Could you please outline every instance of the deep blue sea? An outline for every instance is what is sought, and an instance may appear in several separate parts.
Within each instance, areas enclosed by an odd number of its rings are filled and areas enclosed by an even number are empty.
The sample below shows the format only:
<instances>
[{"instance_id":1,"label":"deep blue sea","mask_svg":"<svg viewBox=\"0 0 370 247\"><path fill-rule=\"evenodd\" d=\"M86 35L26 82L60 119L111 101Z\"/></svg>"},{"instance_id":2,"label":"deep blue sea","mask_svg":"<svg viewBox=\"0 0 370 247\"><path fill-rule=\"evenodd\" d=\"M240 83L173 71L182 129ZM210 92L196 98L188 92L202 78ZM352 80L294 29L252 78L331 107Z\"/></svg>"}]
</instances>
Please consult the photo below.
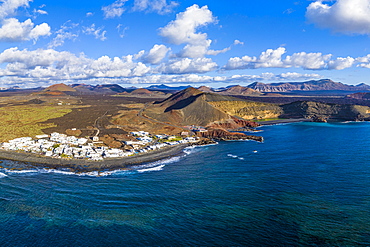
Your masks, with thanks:
<instances>
[{"instance_id":1,"label":"deep blue sea","mask_svg":"<svg viewBox=\"0 0 370 247\"><path fill-rule=\"evenodd\" d=\"M298 123L262 127L265 143L249 141L222 142L217 145L188 149L186 155L140 167L132 171L120 171L102 176L91 174L78 175L47 170L33 170L18 172L2 169L0 175L0 246L216 246L370 246L370 123L350 123ZM10 161L3 162L12 166Z\"/></svg>"}]
</instances>

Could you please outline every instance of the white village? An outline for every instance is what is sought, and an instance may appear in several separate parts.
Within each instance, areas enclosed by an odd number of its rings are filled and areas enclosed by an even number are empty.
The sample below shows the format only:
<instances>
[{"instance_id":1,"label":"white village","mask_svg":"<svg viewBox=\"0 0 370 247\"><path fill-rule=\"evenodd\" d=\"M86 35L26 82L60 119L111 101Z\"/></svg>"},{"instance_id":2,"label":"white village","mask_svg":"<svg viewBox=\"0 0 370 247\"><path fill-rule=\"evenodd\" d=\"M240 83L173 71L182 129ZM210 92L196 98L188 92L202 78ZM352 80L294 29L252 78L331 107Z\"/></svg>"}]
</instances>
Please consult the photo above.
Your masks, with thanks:
<instances>
[{"instance_id":1,"label":"white village","mask_svg":"<svg viewBox=\"0 0 370 247\"><path fill-rule=\"evenodd\" d=\"M95 136L92 140L85 138L78 138L74 136L69 136L55 132L48 135L38 135L34 138L30 137L20 137L0 144L0 149L11 151L18 151L42 155L46 157L69 159L83 159L96 161L100 161L109 158L119 158L126 157L161 149L170 146L188 143L194 143L199 141L199 139L195 137L189 137L183 138L175 136L161 135L152 135L147 132L141 131L136 132L131 132L130 134L135 137L136 141L126 141L123 143L133 148L126 150L115 148L111 148L100 144L101 144Z\"/></svg>"}]
</instances>

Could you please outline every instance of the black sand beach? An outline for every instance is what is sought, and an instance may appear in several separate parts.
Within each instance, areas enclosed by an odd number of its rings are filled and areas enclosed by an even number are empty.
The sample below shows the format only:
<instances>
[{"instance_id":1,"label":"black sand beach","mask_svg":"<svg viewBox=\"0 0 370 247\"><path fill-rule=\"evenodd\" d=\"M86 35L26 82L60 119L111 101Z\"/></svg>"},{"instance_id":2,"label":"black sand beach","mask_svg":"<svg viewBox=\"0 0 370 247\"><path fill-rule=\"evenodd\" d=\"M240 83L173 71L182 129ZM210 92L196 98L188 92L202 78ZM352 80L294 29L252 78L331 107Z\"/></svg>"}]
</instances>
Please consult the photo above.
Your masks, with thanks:
<instances>
[{"instance_id":1,"label":"black sand beach","mask_svg":"<svg viewBox=\"0 0 370 247\"><path fill-rule=\"evenodd\" d=\"M38 167L54 169L68 169L74 172L108 171L118 169L128 169L133 166L145 163L153 162L183 154L183 149L189 146L189 144L180 144L178 145L168 147L142 154L138 154L133 156L120 158L105 159L101 161L95 161L79 159L63 159L47 157L30 153L19 152L0 150L0 159L4 159L22 162L26 164L27 167Z\"/></svg>"}]
</instances>

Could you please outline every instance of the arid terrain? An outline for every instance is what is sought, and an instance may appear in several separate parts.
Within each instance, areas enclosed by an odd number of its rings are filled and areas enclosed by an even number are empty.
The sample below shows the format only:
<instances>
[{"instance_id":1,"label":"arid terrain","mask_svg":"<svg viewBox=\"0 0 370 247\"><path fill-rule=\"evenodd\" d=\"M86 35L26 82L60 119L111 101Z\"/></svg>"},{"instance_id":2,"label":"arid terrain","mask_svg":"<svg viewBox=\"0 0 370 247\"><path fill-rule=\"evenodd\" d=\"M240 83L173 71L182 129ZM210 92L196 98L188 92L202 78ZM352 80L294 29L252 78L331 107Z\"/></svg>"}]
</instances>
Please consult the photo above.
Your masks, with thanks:
<instances>
[{"instance_id":1,"label":"arid terrain","mask_svg":"<svg viewBox=\"0 0 370 247\"><path fill-rule=\"evenodd\" d=\"M45 89L21 90L6 91L0 92L0 123L2 127L0 131L0 141L4 141L18 137L52 133L56 132L83 137L89 137L98 136L104 143L118 146L117 141L131 140L130 131L147 131L153 134L179 135L183 133L193 134L187 126L199 126L209 129L209 137L217 137L217 135L225 135L226 131L256 127L253 121L290 118L303 118L316 121L339 120L368 120L370 116L369 100L361 94L328 96L316 95L287 95L267 93L263 94L240 86L236 86L218 92L206 87L194 88L188 88L181 91L165 89L161 91L157 87L151 90L145 89L127 90L117 85L94 86L81 84L69 85L57 84ZM208 137L204 133L198 136ZM232 132L227 132L230 138Z\"/></svg>"}]
</instances>

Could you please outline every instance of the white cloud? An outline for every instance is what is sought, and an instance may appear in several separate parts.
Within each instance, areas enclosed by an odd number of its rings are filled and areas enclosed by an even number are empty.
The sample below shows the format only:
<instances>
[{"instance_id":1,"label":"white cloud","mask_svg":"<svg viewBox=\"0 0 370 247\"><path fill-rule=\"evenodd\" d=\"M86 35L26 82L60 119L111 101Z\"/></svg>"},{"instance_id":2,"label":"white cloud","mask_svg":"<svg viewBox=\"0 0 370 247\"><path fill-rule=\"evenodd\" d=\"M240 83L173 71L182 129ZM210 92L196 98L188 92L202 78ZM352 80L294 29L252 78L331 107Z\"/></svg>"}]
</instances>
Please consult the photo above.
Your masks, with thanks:
<instances>
[{"instance_id":1,"label":"white cloud","mask_svg":"<svg viewBox=\"0 0 370 247\"><path fill-rule=\"evenodd\" d=\"M123 38L125 36L125 32L130 28L126 27L122 27L124 26L122 24L118 24L117 27L116 27L120 38Z\"/></svg>"},{"instance_id":2,"label":"white cloud","mask_svg":"<svg viewBox=\"0 0 370 247\"><path fill-rule=\"evenodd\" d=\"M166 64L162 64L159 68L160 73L171 74L176 74L197 73L204 73L216 70L218 67L217 63L216 63L209 58L197 58L193 59L187 58L184 58L180 59L175 59L170 61Z\"/></svg>"},{"instance_id":3,"label":"white cloud","mask_svg":"<svg viewBox=\"0 0 370 247\"><path fill-rule=\"evenodd\" d=\"M331 58L332 56L331 54L325 55L321 53L311 53L301 52L299 53L295 53L291 56L287 56L285 61L284 62L287 66L288 67L301 67L305 69L326 69L328 64L328 62Z\"/></svg>"},{"instance_id":4,"label":"white cloud","mask_svg":"<svg viewBox=\"0 0 370 247\"><path fill-rule=\"evenodd\" d=\"M340 57L333 59L331 54L313 53L299 52L301 53L295 53L291 55L287 55L284 59L283 55L286 53L286 49L284 47L280 47L275 50L269 49L264 52L263 51L259 57L252 57L248 56L240 57L234 57L229 59L227 64L222 68L226 70L245 69L270 68L292 68L290 67L301 68L311 70L321 70L325 69L334 70L341 70L347 68L352 67L357 60L351 57L344 58Z\"/></svg>"},{"instance_id":5,"label":"white cloud","mask_svg":"<svg viewBox=\"0 0 370 247\"><path fill-rule=\"evenodd\" d=\"M253 57L247 56L230 58L228 62L223 68L227 70L242 69L266 68L272 67L277 68L283 68L287 66L283 63L282 59L282 55L286 53L286 52L285 48L281 47L279 47L279 48L275 50L271 49L266 50L266 51L261 53L261 55L257 58L258 57Z\"/></svg>"},{"instance_id":6,"label":"white cloud","mask_svg":"<svg viewBox=\"0 0 370 247\"><path fill-rule=\"evenodd\" d=\"M37 81L52 80L53 82L64 81L71 81L86 80L102 78L113 78L130 77L143 76L150 72L151 68L142 63L133 61L133 56L129 55L121 58L117 57L111 58L107 56L103 56L95 60L86 57L82 54L78 56L68 52L59 52L52 49L40 49L32 51L26 50L20 50L17 48L10 48L0 54L0 64L6 64L6 68L0 70L0 76L11 76L18 79L23 78L27 78L31 81Z\"/></svg>"},{"instance_id":7,"label":"white cloud","mask_svg":"<svg viewBox=\"0 0 370 247\"><path fill-rule=\"evenodd\" d=\"M158 64L165 58L167 54L171 49L167 47L164 45L157 45L157 44L153 46L153 47L149 52L148 54L143 56L143 61L147 63L154 64Z\"/></svg>"},{"instance_id":8,"label":"white cloud","mask_svg":"<svg viewBox=\"0 0 370 247\"><path fill-rule=\"evenodd\" d=\"M35 43L39 37L45 36L49 36L51 28L47 23L43 23L39 25L35 25L30 18L21 23L18 19L12 17L7 18L16 14L16 10L21 7L28 8L29 4L32 0L4 0L0 7L0 18L2 26L0 28L0 41L11 42L24 41L33 40ZM47 12L43 10L39 9L40 10L34 10L35 13L42 14L47 14ZM40 6L41 9L45 6Z\"/></svg>"},{"instance_id":9,"label":"white cloud","mask_svg":"<svg viewBox=\"0 0 370 247\"><path fill-rule=\"evenodd\" d=\"M175 1L171 1L167 4L167 0L135 0L134 4L133 11L142 11L155 12L159 14L164 14L172 12L175 7L179 4Z\"/></svg>"},{"instance_id":10,"label":"white cloud","mask_svg":"<svg viewBox=\"0 0 370 247\"><path fill-rule=\"evenodd\" d=\"M336 32L348 34L366 34L370 35L370 0L337 0L333 5L324 4L322 0L311 3L307 8L306 18L311 22L322 28L328 28Z\"/></svg>"},{"instance_id":11,"label":"white cloud","mask_svg":"<svg viewBox=\"0 0 370 247\"><path fill-rule=\"evenodd\" d=\"M105 41L107 39L105 35L106 35L106 31L102 29L104 29L104 27L96 28L95 24L93 24L89 27L84 27L83 32L84 33L88 35L92 35L96 38L94 39L100 39L98 40Z\"/></svg>"},{"instance_id":12,"label":"white cloud","mask_svg":"<svg viewBox=\"0 0 370 247\"><path fill-rule=\"evenodd\" d=\"M19 22L19 20L14 18L8 18L3 21L3 24L0 29L0 41L12 42L21 41L32 40L36 41L39 37L44 36L50 36L50 26L45 23L35 26L35 24L29 19L23 22Z\"/></svg>"},{"instance_id":13,"label":"white cloud","mask_svg":"<svg viewBox=\"0 0 370 247\"><path fill-rule=\"evenodd\" d=\"M121 17L124 11L125 11L124 4L129 0L116 0L115 2L107 6L102 7L102 10L106 19L118 17Z\"/></svg>"},{"instance_id":14,"label":"white cloud","mask_svg":"<svg viewBox=\"0 0 370 247\"><path fill-rule=\"evenodd\" d=\"M230 47L219 50L210 50L210 46L212 42L208 37L207 33L196 32L199 28L217 22L217 20L207 6L200 7L195 4L192 6L187 8L185 12L177 13L176 19L168 24L164 27L160 29L160 35L169 43L177 45L186 44L184 48L177 54L178 57L187 58L202 58L206 55L217 55L221 53L224 53L231 49Z\"/></svg>"},{"instance_id":15,"label":"white cloud","mask_svg":"<svg viewBox=\"0 0 370 247\"><path fill-rule=\"evenodd\" d=\"M72 40L74 41L79 35L78 31L74 30L80 24L76 23L71 23L71 21L68 21L62 25L59 30L55 31L56 35L53 39L48 45L48 48L54 48L60 46L61 46L64 44L65 40Z\"/></svg>"},{"instance_id":16,"label":"white cloud","mask_svg":"<svg viewBox=\"0 0 370 247\"><path fill-rule=\"evenodd\" d=\"M95 14L91 12L87 12L86 15L86 17L90 17L94 15Z\"/></svg>"},{"instance_id":17,"label":"white cloud","mask_svg":"<svg viewBox=\"0 0 370 247\"><path fill-rule=\"evenodd\" d=\"M2 4L1 6L0 4L0 19L3 19L9 16L13 16L16 14L16 10L21 7L29 8L29 2L32 2L32 0L4 0Z\"/></svg>"},{"instance_id":18,"label":"white cloud","mask_svg":"<svg viewBox=\"0 0 370 247\"><path fill-rule=\"evenodd\" d=\"M204 42L207 38L207 33L197 33L197 28L216 22L216 20L213 16L211 11L208 8L208 6L204 6L200 9L198 5L194 4L193 6L187 8L185 12L180 13L176 15L176 20L172 21L166 26L160 29L160 35L165 38L168 43L179 45L185 43L189 43L194 45L200 43Z\"/></svg>"},{"instance_id":19,"label":"white cloud","mask_svg":"<svg viewBox=\"0 0 370 247\"><path fill-rule=\"evenodd\" d=\"M244 42L237 40L235 40L233 44L236 45L244 45Z\"/></svg>"},{"instance_id":20,"label":"white cloud","mask_svg":"<svg viewBox=\"0 0 370 247\"><path fill-rule=\"evenodd\" d=\"M35 14L46 15L48 14L48 12L44 10L38 9L36 10L35 8L34 12Z\"/></svg>"},{"instance_id":21,"label":"white cloud","mask_svg":"<svg viewBox=\"0 0 370 247\"><path fill-rule=\"evenodd\" d=\"M349 68L353 66L356 60L354 58L350 57L342 58L343 57L338 57L337 59L329 61L328 66L329 69L337 70L341 70L347 68Z\"/></svg>"}]
</instances>

